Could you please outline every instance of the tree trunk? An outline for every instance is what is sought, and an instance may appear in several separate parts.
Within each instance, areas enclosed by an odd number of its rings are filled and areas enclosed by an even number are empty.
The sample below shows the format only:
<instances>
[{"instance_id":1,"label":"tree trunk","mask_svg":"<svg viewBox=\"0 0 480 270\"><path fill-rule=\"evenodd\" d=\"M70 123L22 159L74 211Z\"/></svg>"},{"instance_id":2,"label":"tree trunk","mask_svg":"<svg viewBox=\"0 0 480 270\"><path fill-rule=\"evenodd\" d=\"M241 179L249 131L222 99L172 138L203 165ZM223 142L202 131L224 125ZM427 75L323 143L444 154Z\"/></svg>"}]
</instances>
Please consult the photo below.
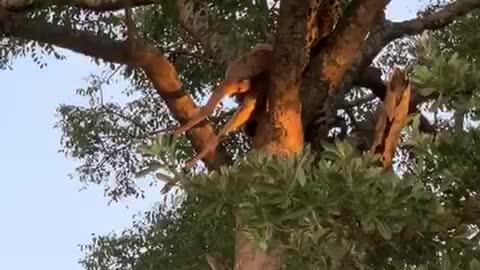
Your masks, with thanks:
<instances>
[{"instance_id":1,"label":"tree trunk","mask_svg":"<svg viewBox=\"0 0 480 270\"><path fill-rule=\"evenodd\" d=\"M288 156L302 151L304 147L301 108L301 103L299 95L300 84L304 69L308 63L313 34L316 30L316 25L312 20L312 11L316 13L316 4L320 1L310 0L283 0L280 4L280 17L274 45L273 69L270 74L269 91L267 97L267 108L257 128L254 140L254 147L272 155ZM273 270L280 269L283 263L281 250L277 247L271 247L266 252L258 248L251 242L242 231L242 221L237 218L235 261L235 270Z\"/></svg>"}]
</instances>

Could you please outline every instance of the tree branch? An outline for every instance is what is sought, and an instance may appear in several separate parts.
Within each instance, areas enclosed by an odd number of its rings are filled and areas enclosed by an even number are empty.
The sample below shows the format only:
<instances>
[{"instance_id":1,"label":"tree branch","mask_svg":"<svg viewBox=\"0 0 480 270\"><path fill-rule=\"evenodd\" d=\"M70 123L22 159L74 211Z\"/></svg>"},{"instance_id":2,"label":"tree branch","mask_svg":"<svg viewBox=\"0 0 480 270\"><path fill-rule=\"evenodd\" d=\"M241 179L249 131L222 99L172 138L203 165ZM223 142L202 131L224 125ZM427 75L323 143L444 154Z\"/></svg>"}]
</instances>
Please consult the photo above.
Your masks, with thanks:
<instances>
[{"instance_id":1,"label":"tree branch","mask_svg":"<svg viewBox=\"0 0 480 270\"><path fill-rule=\"evenodd\" d=\"M410 20L395 23L385 19L374 28L370 34L362 50L361 54L358 55L352 70L353 75L359 74L369 67L375 57L381 52L384 47L394 40L402 37L420 34L426 30L435 30L446 26L451 23L456 19L467 14L473 10L480 8L480 0L458 0L447 5L442 9L436 12L431 13L426 16Z\"/></svg>"},{"instance_id":2,"label":"tree branch","mask_svg":"<svg viewBox=\"0 0 480 270\"><path fill-rule=\"evenodd\" d=\"M102 12L107 11L115 11L124 8L124 1L130 1L132 6L143 6L153 4L159 1L153 0L72 0L59 0L55 1L33 0L0 0L0 7L8 11L15 12L25 12L34 10L47 8L53 6L74 6L79 8Z\"/></svg>"},{"instance_id":3,"label":"tree branch","mask_svg":"<svg viewBox=\"0 0 480 270\"><path fill-rule=\"evenodd\" d=\"M31 19L18 15L0 16L0 29L7 24L9 31L7 35L49 44L89 56L102 59L106 61L137 66L143 69L160 96L164 99L173 116L181 123L186 123L198 110L194 102L188 94L181 89L181 83L178 78L176 69L163 55L160 49L145 45L137 46L134 51L130 52L128 44L124 42L113 40L105 36L97 35L87 31L71 29L66 27L56 25L35 19ZM192 128L187 134L192 143L195 150L200 151L205 147L210 136L214 134L213 128L209 124ZM229 157L221 146L216 153L210 153L204 160L207 167L214 170L227 162Z\"/></svg>"},{"instance_id":4,"label":"tree branch","mask_svg":"<svg viewBox=\"0 0 480 270\"><path fill-rule=\"evenodd\" d=\"M480 7L480 0L458 0L447 5L442 9L420 18L396 23L387 20L383 17L381 21L371 31L360 53L356 57L354 62L350 69L343 78L341 88L346 92L355 85L370 88L379 98L383 99L386 87L381 79L381 73L375 68L369 66L384 47L394 40L404 36L420 34L425 30L434 30L445 26L451 23L456 19ZM411 112L417 111L417 105L425 100L426 98L414 93L410 107ZM426 132L432 132L434 128L423 115L421 118L421 129Z\"/></svg>"},{"instance_id":5,"label":"tree branch","mask_svg":"<svg viewBox=\"0 0 480 270\"><path fill-rule=\"evenodd\" d=\"M475 9L480 8L480 0L457 0L447 5L442 9L423 17L392 24L390 32L391 32L389 40L392 40L407 35L414 35L419 34L426 30L436 30L446 26L451 23L457 18L465 15Z\"/></svg>"},{"instance_id":6,"label":"tree branch","mask_svg":"<svg viewBox=\"0 0 480 270\"><path fill-rule=\"evenodd\" d=\"M360 76L355 83L356 86L364 87L370 89L376 97L383 101L385 98L387 90L387 86L380 76L382 75L380 69L373 67L368 67ZM412 91L411 98L408 110L409 114L415 113L419 113L418 106L429 98L422 96L415 92L415 88L414 85L411 85ZM428 120L424 115L420 114L420 125L419 129L426 133L433 133L435 130L435 128Z\"/></svg>"},{"instance_id":7,"label":"tree branch","mask_svg":"<svg viewBox=\"0 0 480 270\"><path fill-rule=\"evenodd\" d=\"M388 1L384 0L354 0L345 13L344 18L340 21L338 26L329 39L325 47L314 61L321 62L319 69L313 67L313 72L320 71L320 77L325 81L328 86L329 90L334 90L342 79L345 73L351 66L356 56L364 43L365 38L372 28L376 20L383 16L383 11Z\"/></svg>"}]
</instances>

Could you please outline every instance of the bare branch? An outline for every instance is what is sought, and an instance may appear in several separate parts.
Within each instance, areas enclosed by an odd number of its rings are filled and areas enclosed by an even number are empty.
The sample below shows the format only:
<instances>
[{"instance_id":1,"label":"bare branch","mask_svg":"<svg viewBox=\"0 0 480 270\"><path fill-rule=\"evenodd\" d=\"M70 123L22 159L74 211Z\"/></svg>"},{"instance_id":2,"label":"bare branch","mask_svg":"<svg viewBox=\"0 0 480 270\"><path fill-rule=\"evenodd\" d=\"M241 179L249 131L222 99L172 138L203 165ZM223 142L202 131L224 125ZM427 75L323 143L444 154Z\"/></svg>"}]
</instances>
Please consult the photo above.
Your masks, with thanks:
<instances>
[{"instance_id":1,"label":"bare branch","mask_svg":"<svg viewBox=\"0 0 480 270\"><path fill-rule=\"evenodd\" d=\"M385 19L375 27L370 34L362 50L361 54L358 55L353 66L353 73L359 74L372 63L373 59L380 53L385 46L396 39L406 36L420 34L426 30L435 30L446 26L451 23L456 19L467 14L475 9L480 8L480 0L458 0L447 5L442 9L436 12L431 13L426 16L402 22L395 23Z\"/></svg>"},{"instance_id":2,"label":"bare branch","mask_svg":"<svg viewBox=\"0 0 480 270\"><path fill-rule=\"evenodd\" d=\"M376 97L383 101L387 93L387 86L380 76L382 75L380 69L373 67L368 67L357 79L355 83L356 86L364 87L370 89ZM408 110L409 114L419 113L418 105L424 102L430 98L422 96L415 92L415 88L414 85L411 85L411 89L412 93ZM425 116L421 114L420 117L420 125L419 129L423 132L428 133L432 133L435 131L435 127L431 124Z\"/></svg>"},{"instance_id":3,"label":"bare branch","mask_svg":"<svg viewBox=\"0 0 480 270\"><path fill-rule=\"evenodd\" d=\"M442 9L425 16L402 22L392 24L390 40L392 40L407 35L413 35L420 34L426 30L437 30L451 23L458 18L465 15L475 9L480 8L480 0L457 0L447 5Z\"/></svg>"}]
</instances>

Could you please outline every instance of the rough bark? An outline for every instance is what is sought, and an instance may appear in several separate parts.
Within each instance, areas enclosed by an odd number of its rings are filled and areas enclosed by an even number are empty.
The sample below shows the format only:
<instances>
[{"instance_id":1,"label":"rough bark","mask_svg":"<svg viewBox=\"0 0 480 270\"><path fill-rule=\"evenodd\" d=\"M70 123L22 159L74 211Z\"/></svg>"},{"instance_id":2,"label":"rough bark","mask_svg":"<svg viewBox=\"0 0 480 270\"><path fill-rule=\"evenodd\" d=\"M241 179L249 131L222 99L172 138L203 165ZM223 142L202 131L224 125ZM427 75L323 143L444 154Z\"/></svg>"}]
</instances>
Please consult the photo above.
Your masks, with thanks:
<instances>
[{"instance_id":1,"label":"rough bark","mask_svg":"<svg viewBox=\"0 0 480 270\"><path fill-rule=\"evenodd\" d=\"M303 71L309 60L309 49L306 42L307 28L306 16L308 8L308 1L289 1L285 0L281 3L280 10L280 18L277 34L275 38L275 45L273 70L271 71L270 90L268 95L269 113L266 119L266 123L261 125L264 128L258 132L255 141L256 148L261 148L270 153L275 154L287 154L299 152L303 149L303 131L301 123L301 103L299 97L299 89Z\"/></svg>"},{"instance_id":2,"label":"rough bark","mask_svg":"<svg viewBox=\"0 0 480 270\"><path fill-rule=\"evenodd\" d=\"M242 229L241 221L237 218L235 232L235 257L234 270L276 270L281 269L282 260L281 259L281 251L275 248L265 251L257 247L254 242L248 239Z\"/></svg>"},{"instance_id":3,"label":"rough bark","mask_svg":"<svg viewBox=\"0 0 480 270\"><path fill-rule=\"evenodd\" d=\"M268 111L260 124L255 137L255 147L273 155L287 156L300 152L303 148L303 131L301 119L301 102L299 96L299 89L304 69L308 63L312 41L312 34L315 30L315 24L311 24L311 12L316 12L315 1L283 0L280 4L280 13L277 32L275 38L273 64L270 76L269 92L267 96L268 102ZM282 264L281 255L282 251L277 246L265 251L258 249L253 242L249 240L242 231L241 220L237 220L235 260L235 270L273 270L280 269Z\"/></svg>"}]
</instances>

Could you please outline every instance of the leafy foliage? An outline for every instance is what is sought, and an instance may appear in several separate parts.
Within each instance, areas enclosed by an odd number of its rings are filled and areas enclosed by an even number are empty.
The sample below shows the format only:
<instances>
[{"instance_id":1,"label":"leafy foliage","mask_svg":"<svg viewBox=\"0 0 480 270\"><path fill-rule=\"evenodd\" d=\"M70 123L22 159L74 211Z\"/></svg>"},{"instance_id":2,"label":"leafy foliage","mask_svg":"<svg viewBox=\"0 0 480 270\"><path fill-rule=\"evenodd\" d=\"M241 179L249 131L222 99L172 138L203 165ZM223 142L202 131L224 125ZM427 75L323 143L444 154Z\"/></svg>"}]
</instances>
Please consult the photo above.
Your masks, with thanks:
<instances>
[{"instance_id":1,"label":"leafy foliage","mask_svg":"<svg viewBox=\"0 0 480 270\"><path fill-rule=\"evenodd\" d=\"M184 235L187 231L196 238L194 250L189 244L174 245L172 250L149 248L153 255L146 256L153 265L171 268L185 266L174 259L168 263L162 264L153 259L168 256L181 256L183 261L193 260L189 265L204 263L204 257L206 253L230 250L217 244L205 244L223 239L222 244L233 245L233 226L233 211L239 210L241 220L250 238L260 247L266 249L279 245L287 249L287 269L336 269L346 266L377 269L413 269L420 266L426 269L466 269L467 265L476 265L478 234L476 227L480 205L471 204L461 215L457 214L460 197L445 195L445 190L436 186L478 186L476 180L464 182L465 173L455 178L456 184L448 177L451 166L444 166L441 160L465 153L463 148L427 143L428 138L418 138L424 143L414 144L416 151L442 151L443 157L435 162L437 155L423 155L418 168L422 173L408 175L401 178L393 174L385 174L372 158L360 155L348 144L327 145L321 159L317 162L308 149L293 159L285 159L252 153L242 162L229 169L189 176L171 171L185 189L184 200L176 210L179 214L187 211L191 214L174 220L177 223L168 223L169 217L153 224L166 222L176 228L162 236L162 241L148 240L150 244L162 245L170 242L170 238L183 242L193 238ZM144 146L143 151L149 155L155 155L164 164L168 160L162 153L175 145L168 139L164 138L149 146ZM154 269L144 266L143 254L135 261L133 269ZM472 174L472 167L477 165L476 158L462 171ZM455 188L455 194L466 194L465 189ZM472 140L478 140L478 131L472 131ZM107 248L96 247L111 256ZM470 154L475 154L478 149L472 149ZM224 228L219 235L218 226ZM152 171L156 171L159 167L155 165ZM99 256L92 254L89 258Z\"/></svg>"},{"instance_id":2,"label":"leafy foliage","mask_svg":"<svg viewBox=\"0 0 480 270\"><path fill-rule=\"evenodd\" d=\"M209 269L204 253L221 249L224 258L232 258L233 244L233 221L229 213L223 213L214 218L200 218L198 210L195 206L195 201L187 198L179 209L174 210L161 207L140 217L134 227L126 230L119 235L114 233L104 236L95 236L91 244L80 246L88 255L80 261L85 269L116 269L120 270L141 269Z\"/></svg>"}]
</instances>

